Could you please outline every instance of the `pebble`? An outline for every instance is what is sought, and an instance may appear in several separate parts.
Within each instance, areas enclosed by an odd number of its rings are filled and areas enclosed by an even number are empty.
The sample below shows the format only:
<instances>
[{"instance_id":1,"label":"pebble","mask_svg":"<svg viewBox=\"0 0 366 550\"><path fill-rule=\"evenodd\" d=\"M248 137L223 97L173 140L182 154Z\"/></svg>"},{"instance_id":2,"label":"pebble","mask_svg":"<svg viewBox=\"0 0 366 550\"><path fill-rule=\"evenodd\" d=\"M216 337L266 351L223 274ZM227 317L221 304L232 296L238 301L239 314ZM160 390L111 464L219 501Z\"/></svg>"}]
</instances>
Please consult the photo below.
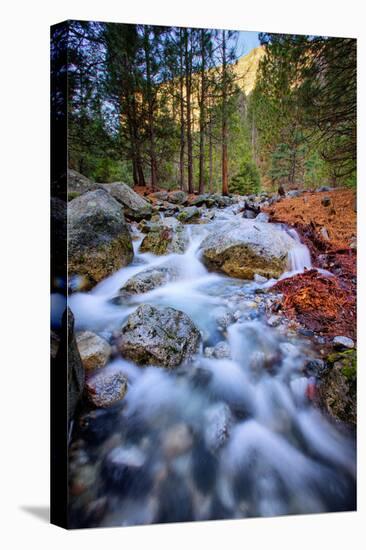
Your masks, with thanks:
<instances>
[{"instance_id":1,"label":"pebble","mask_svg":"<svg viewBox=\"0 0 366 550\"><path fill-rule=\"evenodd\" d=\"M267 319L267 324L272 327L275 327L279 325L281 321L281 320L280 316L274 315L273 315Z\"/></svg>"},{"instance_id":2,"label":"pebble","mask_svg":"<svg viewBox=\"0 0 366 550\"><path fill-rule=\"evenodd\" d=\"M335 336L333 340L333 344L336 349L353 349L355 345L353 340L351 338L344 336Z\"/></svg>"}]
</instances>

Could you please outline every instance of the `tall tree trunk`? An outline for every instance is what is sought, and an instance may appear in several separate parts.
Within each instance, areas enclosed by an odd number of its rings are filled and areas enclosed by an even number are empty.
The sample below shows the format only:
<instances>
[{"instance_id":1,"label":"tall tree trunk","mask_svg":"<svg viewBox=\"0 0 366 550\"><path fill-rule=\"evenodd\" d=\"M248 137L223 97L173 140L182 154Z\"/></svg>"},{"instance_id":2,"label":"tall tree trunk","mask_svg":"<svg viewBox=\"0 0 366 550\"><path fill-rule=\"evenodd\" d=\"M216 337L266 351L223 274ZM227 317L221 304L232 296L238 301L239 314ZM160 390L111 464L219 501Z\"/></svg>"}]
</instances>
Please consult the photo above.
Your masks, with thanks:
<instances>
[{"instance_id":1,"label":"tall tree trunk","mask_svg":"<svg viewBox=\"0 0 366 550\"><path fill-rule=\"evenodd\" d=\"M180 189L183 190L185 189L184 175L184 166L185 144L185 132L184 109L184 73L183 50L183 29L180 29L179 33L180 39L179 45L180 63L180 72L179 76L180 86L180 147L179 173Z\"/></svg>"},{"instance_id":2,"label":"tall tree trunk","mask_svg":"<svg viewBox=\"0 0 366 550\"><path fill-rule=\"evenodd\" d=\"M227 147L227 76L226 72L227 70L226 47L226 31L222 30L222 35L222 102L222 195L228 195L228 170Z\"/></svg>"},{"instance_id":3,"label":"tall tree trunk","mask_svg":"<svg viewBox=\"0 0 366 550\"><path fill-rule=\"evenodd\" d=\"M157 180L157 167L155 141L154 120L154 100L152 88L151 67L151 59L149 31L147 26L145 26L144 35L144 46L146 70L147 99L148 115L149 152L150 162L150 172L151 176L150 185L153 192L156 188Z\"/></svg>"},{"instance_id":4,"label":"tall tree trunk","mask_svg":"<svg viewBox=\"0 0 366 550\"><path fill-rule=\"evenodd\" d=\"M213 146L212 139L211 120L210 122L209 145L209 190L212 195L213 192Z\"/></svg>"},{"instance_id":5,"label":"tall tree trunk","mask_svg":"<svg viewBox=\"0 0 366 550\"><path fill-rule=\"evenodd\" d=\"M205 36L205 32L202 28L201 33L201 86L200 107L200 111L199 130L200 134L199 153L199 194L203 194L205 187L205 142L206 102L206 57Z\"/></svg>"},{"instance_id":6,"label":"tall tree trunk","mask_svg":"<svg viewBox=\"0 0 366 550\"><path fill-rule=\"evenodd\" d=\"M192 63L192 53L189 49L189 44L188 46L189 38L188 31L186 28L184 32L185 36L185 63L186 71L185 69L186 83L186 115L187 137L187 145L188 167L188 191L191 195L194 191L193 182L193 162L192 139L192 130L191 125L192 121L191 106Z\"/></svg>"}]
</instances>

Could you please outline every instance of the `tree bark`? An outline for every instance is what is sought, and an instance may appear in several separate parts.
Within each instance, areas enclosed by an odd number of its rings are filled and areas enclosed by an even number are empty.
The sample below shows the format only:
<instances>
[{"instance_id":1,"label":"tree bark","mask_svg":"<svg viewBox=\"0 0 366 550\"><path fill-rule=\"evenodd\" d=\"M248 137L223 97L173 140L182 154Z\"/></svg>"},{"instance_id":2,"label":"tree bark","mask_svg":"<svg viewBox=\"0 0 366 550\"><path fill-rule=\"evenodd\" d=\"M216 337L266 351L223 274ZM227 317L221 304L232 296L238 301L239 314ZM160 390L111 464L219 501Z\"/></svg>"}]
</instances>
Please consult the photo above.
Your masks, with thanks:
<instances>
[{"instance_id":1,"label":"tree bark","mask_svg":"<svg viewBox=\"0 0 366 550\"><path fill-rule=\"evenodd\" d=\"M144 38L144 46L146 70L147 99L148 115L149 150L150 164L150 185L153 192L156 188L157 182L157 167L155 141L154 120L154 100L152 86L151 68L150 49L149 29L145 25Z\"/></svg>"},{"instance_id":2,"label":"tree bark","mask_svg":"<svg viewBox=\"0 0 366 550\"><path fill-rule=\"evenodd\" d=\"M184 109L184 74L183 51L183 29L180 29L179 55L180 63L180 79L179 77L180 85L180 149L179 172L180 189L183 190L185 189L184 175L184 166L185 144L185 132Z\"/></svg>"},{"instance_id":3,"label":"tree bark","mask_svg":"<svg viewBox=\"0 0 366 550\"><path fill-rule=\"evenodd\" d=\"M222 35L222 102L222 195L228 195L228 170L227 147L227 76L226 72L227 70L226 47L226 31L222 30Z\"/></svg>"},{"instance_id":4,"label":"tree bark","mask_svg":"<svg viewBox=\"0 0 366 550\"><path fill-rule=\"evenodd\" d=\"M201 85L200 108L200 113L199 130L200 134L199 155L199 194L203 194L205 187L205 134L206 112L206 57L205 36L205 32L202 28L201 33Z\"/></svg>"},{"instance_id":5,"label":"tree bark","mask_svg":"<svg viewBox=\"0 0 366 550\"><path fill-rule=\"evenodd\" d=\"M186 28L184 32L185 36L185 63L186 97L186 116L187 138L187 145L188 167L188 191L191 195L194 191L193 182L193 162L192 139L192 130L191 125L192 121L191 116L191 95L192 73L192 53L189 49L189 38L188 31Z\"/></svg>"}]
</instances>

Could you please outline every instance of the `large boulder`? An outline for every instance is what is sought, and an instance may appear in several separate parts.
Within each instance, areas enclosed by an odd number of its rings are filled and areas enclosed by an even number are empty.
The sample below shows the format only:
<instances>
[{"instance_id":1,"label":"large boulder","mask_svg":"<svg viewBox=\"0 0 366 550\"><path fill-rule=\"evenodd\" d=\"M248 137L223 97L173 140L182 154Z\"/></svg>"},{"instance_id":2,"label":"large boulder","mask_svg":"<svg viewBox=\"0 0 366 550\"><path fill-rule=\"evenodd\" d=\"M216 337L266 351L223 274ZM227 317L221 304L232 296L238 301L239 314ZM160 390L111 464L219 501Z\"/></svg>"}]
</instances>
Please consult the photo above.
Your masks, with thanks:
<instances>
[{"instance_id":1,"label":"large boulder","mask_svg":"<svg viewBox=\"0 0 366 550\"><path fill-rule=\"evenodd\" d=\"M176 278L176 272L172 267L164 266L154 267L139 273L130 278L121 289L120 291L121 297L129 294L141 294L163 285Z\"/></svg>"},{"instance_id":2,"label":"large boulder","mask_svg":"<svg viewBox=\"0 0 366 550\"><path fill-rule=\"evenodd\" d=\"M180 224L174 228L173 226L169 227L164 225L160 225L157 227L153 227L151 231L146 235L141 244L140 248L140 252L150 252L156 255L162 255L170 253L174 253L183 254L186 247L186 240L183 226Z\"/></svg>"},{"instance_id":3,"label":"large boulder","mask_svg":"<svg viewBox=\"0 0 366 550\"><path fill-rule=\"evenodd\" d=\"M200 211L197 206L191 206L184 208L177 216L177 218L180 222L185 223L192 223L196 222L200 215Z\"/></svg>"},{"instance_id":4,"label":"large boulder","mask_svg":"<svg viewBox=\"0 0 366 550\"><path fill-rule=\"evenodd\" d=\"M177 191L173 191L169 193L169 197L168 201L174 204L182 204L186 203L188 196L184 191L178 190Z\"/></svg>"},{"instance_id":5,"label":"large boulder","mask_svg":"<svg viewBox=\"0 0 366 550\"><path fill-rule=\"evenodd\" d=\"M91 287L105 277L129 263L133 257L133 250L131 238L126 225L122 207L109 193L102 189L88 192L70 202L68 208L68 273L71 280L78 276L83 282L78 286L85 289Z\"/></svg>"},{"instance_id":6,"label":"large boulder","mask_svg":"<svg viewBox=\"0 0 366 550\"><path fill-rule=\"evenodd\" d=\"M150 305L144 304L128 317L127 322L122 329L118 344L122 356L142 365L154 365L169 368L175 368L196 351L200 338L200 333L191 320L184 312L168 307L154 307Z\"/></svg>"},{"instance_id":7,"label":"large boulder","mask_svg":"<svg viewBox=\"0 0 366 550\"><path fill-rule=\"evenodd\" d=\"M232 224L226 225L206 238L201 245L203 261L210 269L223 272L230 276L245 279L253 279L256 273L267 278L278 277L288 268L288 252L296 246L296 242L284 231L272 224L249 220Z\"/></svg>"},{"instance_id":8,"label":"large boulder","mask_svg":"<svg viewBox=\"0 0 366 550\"><path fill-rule=\"evenodd\" d=\"M150 218L152 213L152 205L133 190L133 189L126 184L118 182L108 184L101 184L101 187L110 193L112 197L120 203L124 208L124 213L127 219L137 221L144 219Z\"/></svg>"},{"instance_id":9,"label":"large boulder","mask_svg":"<svg viewBox=\"0 0 366 550\"><path fill-rule=\"evenodd\" d=\"M89 191L97 189L98 185L80 173L72 169L68 169L67 174L68 196L69 200L70 200Z\"/></svg>"},{"instance_id":10,"label":"large boulder","mask_svg":"<svg viewBox=\"0 0 366 550\"><path fill-rule=\"evenodd\" d=\"M83 331L76 334L76 340L82 362L84 369L88 371L104 367L109 359L111 352L111 347L105 339L94 333L89 331Z\"/></svg>"}]
</instances>

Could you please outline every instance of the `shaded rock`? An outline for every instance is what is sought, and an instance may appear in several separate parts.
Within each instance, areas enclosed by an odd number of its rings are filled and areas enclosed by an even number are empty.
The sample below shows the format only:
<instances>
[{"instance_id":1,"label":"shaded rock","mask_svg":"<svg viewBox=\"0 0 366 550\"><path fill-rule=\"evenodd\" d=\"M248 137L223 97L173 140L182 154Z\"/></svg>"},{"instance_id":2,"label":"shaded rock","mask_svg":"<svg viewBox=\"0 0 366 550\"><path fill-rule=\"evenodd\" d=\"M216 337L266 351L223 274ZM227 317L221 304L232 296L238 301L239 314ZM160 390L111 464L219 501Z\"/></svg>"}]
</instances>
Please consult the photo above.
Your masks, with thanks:
<instances>
[{"instance_id":1,"label":"shaded rock","mask_svg":"<svg viewBox=\"0 0 366 550\"><path fill-rule=\"evenodd\" d=\"M104 442L107 438L111 436L116 429L116 423L118 420L116 417L116 412L112 409L94 409L79 416L76 427L82 439L93 445L99 445Z\"/></svg>"},{"instance_id":2,"label":"shaded rock","mask_svg":"<svg viewBox=\"0 0 366 550\"><path fill-rule=\"evenodd\" d=\"M151 479L148 473L146 456L139 447L135 446L126 447L120 446L110 451L104 460L102 466L102 476L109 489L115 492L125 492L136 495L145 494L151 487Z\"/></svg>"},{"instance_id":3,"label":"shaded rock","mask_svg":"<svg viewBox=\"0 0 366 550\"><path fill-rule=\"evenodd\" d=\"M331 204L331 200L330 197L323 197L321 200L321 204L325 207L329 206Z\"/></svg>"},{"instance_id":4,"label":"shaded rock","mask_svg":"<svg viewBox=\"0 0 366 550\"><path fill-rule=\"evenodd\" d=\"M175 270L171 267L154 267L137 274L129 279L121 289L120 291L121 295L130 294L141 294L163 285L175 278L176 274Z\"/></svg>"},{"instance_id":5,"label":"shaded rock","mask_svg":"<svg viewBox=\"0 0 366 550\"><path fill-rule=\"evenodd\" d=\"M245 209L243 213L243 218L248 219L255 219L257 217L257 213L253 210L249 209Z\"/></svg>"},{"instance_id":6,"label":"shaded rock","mask_svg":"<svg viewBox=\"0 0 366 550\"><path fill-rule=\"evenodd\" d=\"M190 491L185 480L180 476L174 472L169 472L167 476L163 479L162 479L157 488L158 505L158 509L155 516L154 523L185 522L194 520L194 512L191 492Z\"/></svg>"},{"instance_id":7,"label":"shaded rock","mask_svg":"<svg viewBox=\"0 0 366 550\"><path fill-rule=\"evenodd\" d=\"M219 359L226 358L230 358L231 356L230 348L227 342L226 341L222 341L218 343L213 347L206 347L204 351L204 355L207 357L214 357Z\"/></svg>"},{"instance_id":8,"label":"shaded rock","mask_svg":"<svg viewBox=\"0 0 366 550\"><path fill-rule=\"evenodd\" d=\"M110 193L112 197L120 203L124 208L124 213L127 219L138 221L145 218L150 218L152 213L152 205L133 190L133 189L126 184L121 182L115 182L108 184L100 184L104 189Z\"/></svg>"},{"instance_id":9,"label":"shaded rock","mask_svg":"<svg viewBox=\"0 0 366 550\"><path fill-rule=\"evenodd\" d=\"M181 222L186 223L191 223L191 222L196 220L200 216L200 212L197 206L190 206L186 208L185 208L177 215L177 219Z\"/></svg>"},{"instance_id":10,"label":"shaded rock","mask_svg":"<svg viewBox=\"0 0 366 550\"><path fill-rule=\"evenodd\" d=\"M56 363L56 368L64 368L67 364L68 378L68 398L67 400L68 416L69 423L71 421L74 415L76 408L83 393L85 381L85 374L76 341L74 331L74 317L70 309L68 307L63 316L63 325L67 324L67 343L64 341L61 342L57 356L58 366Z\"/></svg>"},{"instance_id":11,"label":"shaded rock","mask_svg":"<svg viewBox=\"0 0 366 550\"><path fill-rule=\"evenodd\" d=\"M320 401L329 414L339 420L356 425L357 415L357 403L356 399L357 395L356 391L357 387L357 359L355 350L347 350L347 351L332 354L327 357L327 362L329 367L322 376L319 391Z\"/></svg>"},{"instance_id":12,"label":"shaded rock","mask_svg":"<svg viewBox=\"0 0 366 550\"><path fill-rule=\"evenodd\" d=\"M171 253L177 253L181 254L184 253L186 245L186 240L184 233L183 226L179 225L175 228L171 227L166 227L162 225L157 229L150 231L143 240L140 247L140 252L150 252L157 255L161 255Z\"/></svg>"},{"instance_id":13,"label":"shaded rock","mask_svg":"<svg viewBox=\"0 0 366 550\"><path fill-rule=\"evenodd\" d=\"M161 201L168 201L169 199L169 195L167 191L157 191L159 192L155 192L150 195L151 196Z\"/></svg>"},{"instance_id":14,"label":"shaded rock","mask_svg":"<svg viewBox=\"0 0 366 550\"><path fill-rule=\"evenodd\" d=\"M193 206L197 206L197 207L205 205L208 206L213 206L214 202L214 200L210 198L210 194L201 194L203 195L198 195L197 197L190 201L190 205Z\"/></svg>"},{"instance_id":15,"label":"shaded rock","mask_svg":"<svg viewBox=\"0 0 366 550\"><path fill-rule=\"evenodd\" d=\"M287 192L287 196L291 198L298 197L299 197L301 193L300 192L299 190L291 190Z\"/></svg>"},{"instance_id":16,"label":"shaded rock","mask_svg":"<svg viewBox=\"0 0 366 550\"><path fill-rule=\"evenodd\" d=\"M95 407L108 407L123 399L127 391L127 380L121 372L103 369L88 379L86 383L86 393L89 400Z\"/></svg>"},{"instance_id":17,"label":"shaded rock","mask_svg":"<svg viewBox=\"0 0 366 550\"><path fill-rule=\"evenodd\" d=\"M177 190L179 191L173 191L169 193L169 202L173 203L174 204L184 204L187 200L188 197L186 193L183 191Z\"/></svg>"},{"instance_id":18,"label":"shaded rock","mask_svg":"<svg viewBox=\"0 0 366 550\"><path fill-rule=\"evenodd\" d=\"M201 244L202 256L205 265L213 270L224 272L230 276L245 279L253 279L255 274L268 278L278 277L288 268L288 252L294 248L296 243L289 235L274 225L267 223L262 223L249 220L243 223L235 223L209 235Z\"/></svg>"},{"instance_id":19,"label":"shaded rock","mask_svg":"<svg viewBox=\"0 0 366 550\"><path fill-rule=\"evenodd\" d=\"M333 344L335 348L340 350L347 349L353 349L355 345L353 340L351 338L344 336L335 336L333 340Z\"/></svg>"},{"instance_id":20,"label":"shaded rock","mask_svg":"<svg viewBox=\"0 0 366 550\"><path fill-rule=\"evenodd\" d=\"M105 366L111 353L111 347L105 339L90 331L77 332L76 340L83 365L85 370L91 370L101 368Z\"/></svg>"},{"instance_id":21,"label":"shaded rock","mask_svg":"<svg viewBox=\"0 0 366 550\"><path fill-rule=\"evenodd\" d=\"M156 231L159 230L160 224L159 222L155 222L146 220L145 219L140 222L138 227L141 232L145 234L146 234L152 231Z\"/></svg>"},{"instance_id":22,"label":"shaded rock","mask_svg":"<svg viewBox=\"0 0 366 550\"><path fill-rule=\"evenodd\" d=\"M53 291L61 286L66 286L67 260L67 203L59 198L55 197L51 197L50 207L51 215L51 265L52 275L51 282Z\"/></svg>"},{"instance_id":23,"label":"shaded rock","mask_svg":"<svg viewBox=\"0 0 366 550\"><path fill-rule=\"evenodd\" d=\"M68 169L67 174L67 179L68 199L71 200L84 193L94 190L98 189L98 184L92 181L88 178L80 173L72 169Z\"/></svg>"},{"instance_id":24,"label":"shaded rock","mask_svg":"<svg viewBox=\"0 0 366 550\"><path fill-rule=\"evenodd\" d=\"M277 315L271 315L267 320L267 324L272 327L275 327L279 325L281 321L281 317Z\"/></svg>"},{"instance_id":25,"label":"shaded rock","mask_svg":"<svg viewBox=\"0 0 366 550\"><path fill-rule=\"evenodd\" d=\"M131 238L125 221L122 208L118 202L102 189L98 189L84 194L70 202L68 208L68 269L70 278L80 276L83 281L84 288L89 288L107 276L130 262L133 257L133 250Z\"/></svg>"},{"instance_id":26,"label":"shaded rock","mask_svg":"<svg viewBox=\"0 0 366 550\"><path fill-rule=\"evenodd\" d=\"M122 328L122 332L118 342L118 346L122 356L143 365L155 365L170 368L176 367L196 351L201 335L189 317L184 313L169 307L155 307L148 305L142 305L128 317L126 325Z\"/></svg>"}]
</instances>

